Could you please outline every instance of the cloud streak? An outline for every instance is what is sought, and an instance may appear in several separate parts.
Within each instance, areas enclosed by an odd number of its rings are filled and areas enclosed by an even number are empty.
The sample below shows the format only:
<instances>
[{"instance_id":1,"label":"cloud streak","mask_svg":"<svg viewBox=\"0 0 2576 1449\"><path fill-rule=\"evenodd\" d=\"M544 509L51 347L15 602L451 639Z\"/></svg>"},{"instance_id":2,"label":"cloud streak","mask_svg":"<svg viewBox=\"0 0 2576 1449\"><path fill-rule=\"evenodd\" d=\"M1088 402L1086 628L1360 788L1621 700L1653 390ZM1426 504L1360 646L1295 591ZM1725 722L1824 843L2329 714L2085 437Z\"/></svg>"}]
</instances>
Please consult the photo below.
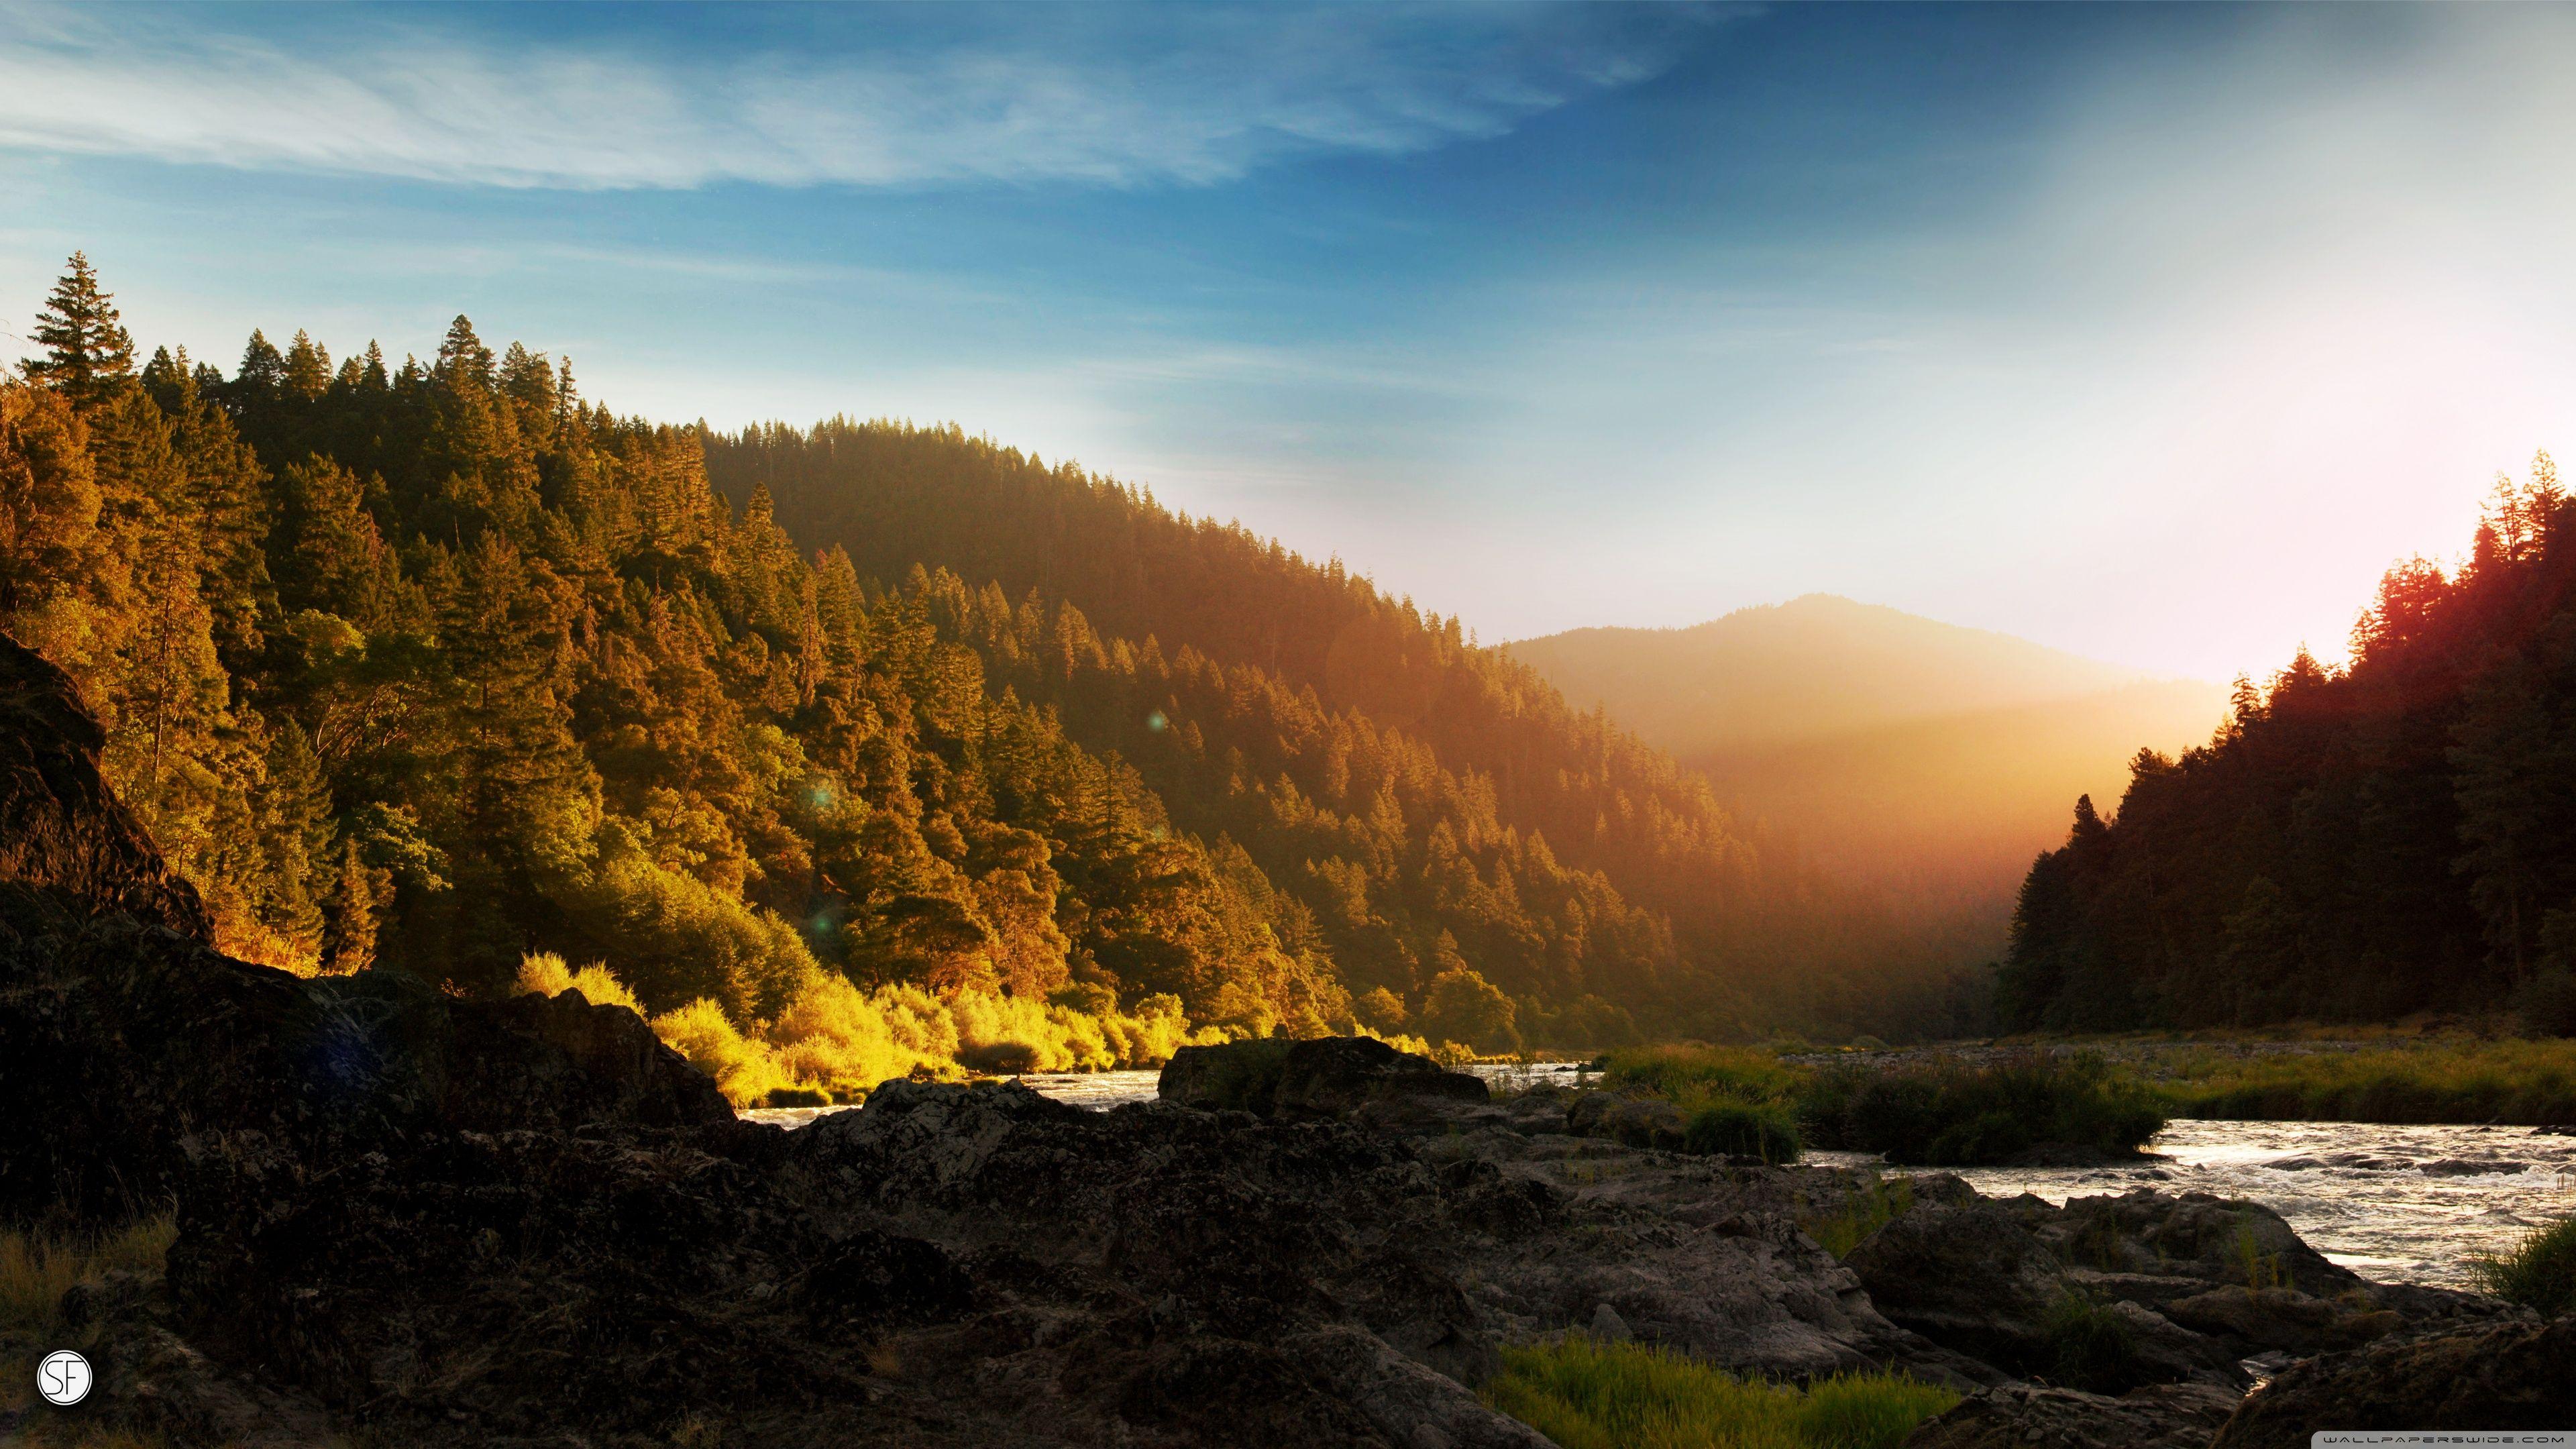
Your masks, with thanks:
<instances>
[{"instance_id":1,"label":"cloud streak","mask_svg":"<svg viewBox=\"0 0 2576 1449\"><path fill-rule=\"evenodd\" d=\"M1658 73L1715 12L1345 7L1328 10L1015 11L1027 24L925 36L874 23L890 11L853 12L870 30L751 45L665 34L599 44L434 32L389 21L338 34L291 34L287 23L216 28L202 11L118 10L102 18L51 8L0 10L0 148L525 188L688 189L723 183L905 187L969 182L1212 185L1293 156L1338 152L1398 156L1505 133L1533 115Z\"/></svg>"}]
</instances>

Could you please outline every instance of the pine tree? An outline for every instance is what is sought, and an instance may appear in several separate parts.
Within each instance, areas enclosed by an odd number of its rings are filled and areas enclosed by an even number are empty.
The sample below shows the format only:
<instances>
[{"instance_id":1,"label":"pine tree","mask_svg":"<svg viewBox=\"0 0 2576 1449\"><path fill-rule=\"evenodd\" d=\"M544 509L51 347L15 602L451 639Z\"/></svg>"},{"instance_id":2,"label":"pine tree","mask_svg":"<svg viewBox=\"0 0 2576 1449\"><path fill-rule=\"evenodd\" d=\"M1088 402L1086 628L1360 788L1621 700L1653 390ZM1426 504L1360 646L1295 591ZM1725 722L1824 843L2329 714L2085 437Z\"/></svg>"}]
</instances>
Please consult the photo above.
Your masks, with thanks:
<instances>
[{"instance_id":1,"label":"pine tree","mask_svg":"<svg viewBox=\"0 0 2576 1449\"><path fill-rule=\"evenodd\" d=\"M28 380L62 393L80 412L101 404L134 375L133 344L108 293L99 287L97 275L83 252L75 251L38 317L32 339L47 350L44 357L21 360L21 369Z\"/></svg>"}]
</instances>

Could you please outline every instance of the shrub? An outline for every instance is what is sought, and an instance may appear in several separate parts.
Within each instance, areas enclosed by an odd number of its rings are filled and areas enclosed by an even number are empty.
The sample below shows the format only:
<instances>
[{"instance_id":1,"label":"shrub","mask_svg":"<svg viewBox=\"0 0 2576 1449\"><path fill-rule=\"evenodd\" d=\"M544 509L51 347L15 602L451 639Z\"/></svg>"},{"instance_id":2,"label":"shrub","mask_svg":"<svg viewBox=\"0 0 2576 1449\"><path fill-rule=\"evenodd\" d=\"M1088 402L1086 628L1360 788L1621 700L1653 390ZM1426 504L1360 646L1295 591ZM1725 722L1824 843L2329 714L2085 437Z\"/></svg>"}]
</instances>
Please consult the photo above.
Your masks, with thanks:
<instances>
[{"instance_id":1,"label":"shrub","mask_svg":"<svg viewBox=\"0 0 2576 1449\"><path fill-rule=\"evenodd\" d=\"M1531 1426L1568 1449L1895 1449L1918 1424L1958 1402L1956 1393L1900 1375L1862 1372L1817 1380L1801 1390L1741 1379L1662 1348L1626 1343L1602 1343L1579 1335L1554 1343L1504 1348L1502 1369L1481 1391L1488 1405Z\"/></svg>"},{"instance_id":2,"label":"shrub","mask_svg":"<svg viewBox=\"0 0 2576 1449\"><path fill-rule=\"evenodd\" d=\"M1690 1118L1684 1133L1685 1152L1757 1157L1768 1163L1794 1163L1801 1154L1802 1146L1798 1127L1792 1114L1778 1107L1720 1099L1700 1107Z\"/></svg>"},{"instance_id":3,"label":"shrub","mask_svg":"<svg viewBox=\"0 0 2576 1449\"><path fill-rule=\"evenodd\" d=\"M801 984L764 1035L776 1047L779 1067L799 1082L826 1091L843 1100L855 1100L883 1081L922 1074L952 1075L959 1045L952 1019L938 999L911 987L885 987L869 994L836 973L819 970Z\"/></svg>"},{"instance_id":4,"label":"shrub","mask_svg":"<svg viewBox=\"0 0 2576 1449\"><path fill-rule=\"evenodd\" d=\"M1402 999L1383 986L1371 988L1354 999L1353 1007L1360 1024L1376 1032L1398 1032L1408 1023L1409 1013Z\"/></svg>"},{"instance_id":5,"label":"shrub","mask_svg":"<svg viewBox=\"0 0 2576 1449\"><path fill-rule=\"evenodd\" d=\"M2498 1297L2533 1308L2545 1316L2553 1317L2576 1310L2576 1216L2533 1229L2507 1255L2479 1258L2473 1265L2474 1275L2486 1290Z\"/></svg>"},{"instance_id":6,"label":"shrub","mask_svg":"<svg viewBox=\"0 0 2576 1449\"><path fill-rule=\"evenodd\" d=\"M519 992L536 992L552 997L568 989L579 990L592 1005L618 1005L645 1015L644 1008L634 994L607 969L605 963L595 963L573 972L561 955L553 952L538 952L524 956L516 979Z\"/></svg>"},{"instance_id":7,"label":"shrub","mask_svg":"<svg viewBox=\"0 0 2576 1449\"><path fill-rule=\"evenodd\" d=\"M1040 1049L1025 1042L1004 1040L977 1043L961 1049L959 1056L960 1064L974 1071L990 1075L1016 1075L1040 1071Z\"/></svg>"},{"instance_id":8,"label":"shrub","mask_svg":"<svg viewBox=\"0 0 2576 1449\"><path fill-rule=\"evenodd\" d=\"M652 1019L651 1026L663 1041L713 1079L719 1090L738 1107L761 1101L774 1090L794 1085L770 1044L741 1034L713 999L703 998Z\"/></svg>"},{"instance_id":9,"label":"shrub","mask_svg":"<svg viewBox=\"0 0 2576 1449\"><path fill-rule=\"evenodd\" d=\"M1463 1042L1482 1052L1507 1055L1519 1052L1524 1044L1515 1024L1517 1009L1511 998L1477 972L1460 964L1440 973L1432 982L1419 1021L1425 1037Z\"/></svg>"},{"instance_id":10,"label":"shrub","mask_svg":"<svg viewBox=\"0 0 2576 1449\"><path fill-rule=\"evenodd\" d=\"M2121 1394L2143 1382L2136 1330L2124 1316L2071 1291L2057 1298L2043 1320L2038 1367L2053 1383L2094 1393Z\"/></svg>"},{"instance_id":11,"label":"shrub","mask_svg":"<svg viewBox=\"0 0 2576 1449\"><path fill-rule=\"evenodd\" d=\"M1946 1064L1878 1072L1849 1068L1817 1073L1801 1097L1801 1113L1812 1136L1830 1146L1883 1153L1894 1164L1972 1165L2001 1163L2041 1145L2061 1145L2111 1153L2132 1153L2151 1139L2167 1120L2155 1097L2134 1081L2114 1075L2100 1057L2088 1053L2071 1058L2037 1055L1981 1067Z\"/></svg>"},{"instance_id":12,"label":"shrub","mask_svg":"<svg viewBox=\"0 0 2576 1449\"><path fill-rule=\"evenodd\" d=\"M2576 1037L2576 974L2562 965L2538 971L2515 993L2514 1004L2524 1032L2537 1037Z\"/></svg>"}]
</instances>

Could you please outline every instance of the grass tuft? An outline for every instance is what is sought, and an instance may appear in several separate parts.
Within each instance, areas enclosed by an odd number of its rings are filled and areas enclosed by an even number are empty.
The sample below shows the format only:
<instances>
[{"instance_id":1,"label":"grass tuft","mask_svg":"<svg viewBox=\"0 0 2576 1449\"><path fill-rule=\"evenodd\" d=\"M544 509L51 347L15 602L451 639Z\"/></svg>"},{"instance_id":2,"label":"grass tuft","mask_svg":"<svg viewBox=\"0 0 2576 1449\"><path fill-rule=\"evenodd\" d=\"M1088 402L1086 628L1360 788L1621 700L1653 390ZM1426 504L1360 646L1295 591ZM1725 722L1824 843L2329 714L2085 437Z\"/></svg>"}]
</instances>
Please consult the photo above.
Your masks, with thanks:
<instances>
[{"instance_id":1,"label":"grass tuft","mask_svg":"<svg viewBox=\"0 0 2576 1449\"><path fill-rule=\"evenodd\" d=\"M1983 1066L1938 1062L1880 1069L1840 1064L1817 1068L1787 1062L1768 1049L1662 1045L1613 1053L1604 1076L1605 1088L1659 1094L1693 1114L1717 1110L1703 1136L1751 1145L1707 1148L1791 1162L1804 1144L1884 1153L1891 1163L1914 1165L1976 1165L2005 1162L2041 1146L2071 1146L2112 1154L2133 1153L2165 1125L2166 1115L2153 1092L2091 1052L2067 1057L2038 1052Z\"/></svg>"},{"instance_id":2,"label":"grass tuft","mask_svg":"<svg viewBox=\"0 0 2576 1449\"><path fill-rule=\"evenodd\" d=\"M2576 1216L2533 1229L2509 1253L2477 1259L2472 1266L2473 1274L2488 1293L2554 1317L2576 1309Z\"/></svg>"},{"instance_id":3,"label":"grass tuft","mask_svg":"<svg viewBox=\"0 0 2576 1449\"><path fill-rule=\"evenodd\" d=\"M2173 1116L2225 1120L2336 1120L2403 1124L2496 1123L2543 1125L2576 1122L2576 1040L2507 1040L2364 1049L2281 1052L2247 1058L2204 1052L2185 1055L2163 1067L2167 1079L2154 1088Z\"/></svg>"},{"instance_id":4,"label":"grass tuft","mask_svg":"<svg viewBox=\"0 0 2576 1449\"><path fill-rule=\"evenodd\" d=\"M1532 1426L1566 1449L1895 1449L1919 1423L1959 1402L1956 1393L1899 1374L1871 1373L1836 1375L1800 1389L1741 1379L1660 1347L1596 1341L1578 1334L1560 1342L1504 1349L1504 1368L1482 1390L1487 1404Z\"/></svg>"},{"instance_id":5,"label":"grass tuft","mask_svg":"<svg viewBox=\"0 0 2576 1449\"><path fill-rule=\"evenodd\" d=\"M1781 1060L1769 1049L1678 1045L1665 1045L1622 1050L1608 1055L1601 1085L1616 1090L1645 1091L1679 1103L1698 1098L1723 1098L1754 1104L1794 1102L1811 1073Z\"/></svg>"},{"instance_id":6,"label":"grass tuft","mask_svg":"<svg viewBox=\"0 0 2576 1449\"><path fill-rule=\"evenodd\" d=\"M63 1294L78 1283L99 1281L108 1271L120 1269L160 1269L176 1233L174 1218L163 1214L100 1234L56 1234L17 1229L0 1230L0 1332L16 1331L41 1335L60 1328L59 1305Z\"/></svg>"},{"instance_id":7,"label":"grass tuft","mask_svg":"<svg viewBox=\"0 0 2576 1449\"><path fill-rule=\"evenodd\" d=\"M2054 1301L2042 1323L2041 1371L2055 1384L2089 1392L2116 1395L2136 1386L2141 1380L2137 1359L2138 1345L2135 1327L2114 1311L2072 1291Z\"/></svg>"},{"instance_id":8,"label":"grass tuft","mask_svg":"<svg viewBox=\"0 0 2576 1449\"><path fill-rule=\"evenodd\" d=\"M76 1284L99 1281L113 1270L160 1270L176 1233L174 1218L163 1214L100 1233L57 1233L15 1228L0 1230L0 1386L0 1428L9 1424L12 1415L31 1415L18 1424L18 1439L0 1433L0 1441L88 1449L142 1449L158 1442L68 1422L35 1397L36 1366L43 1353L64 1345L60 1305L64 1294Z\"/></svg>"},{"instance_id":9,"label":"grass tuft","mask_svg":"<svg viewBox=\"0 0 2576 1449\"><path fill-rule=\"evenodd\" d=\"M1875 1180L1865 1189L1853 1193L1840 1208L1832 1212L1799 1220L1801 1228L1837 1259L1841 1259L1891 1219L1911 1209L1914 1201L1914 1184L1910 1177Z\"/></svg>"},{"instance_id":10,"label":"grass tuft","mask_svg":"<svg viewBox=\"0 0 2576 1449\"><path fill-rule=\"evenodd\" d=\"M2002 1164L2040 1147L2073 1147L2111 1154L2134 1153L2164 1127L2167 1115L2152 1092L2089 1052L2068 1057L2036 1053L1980 1067L1945 1063L1880 1071L1843 1067L1817 1072L1800 1099L1811 1137L1828 1146L1883 1153L1890 1163L1932 1165Z\"/></svg>"},{"instance_id":11,"label":"grass tuft","mask_svg":"<svg viewBox=\"0 0 2576 1449\"><path fill-rule=\"evenodd\" d=\"M1757 1157L1768 1164L1794 1163L1801 1154L1803 1145L1797 1120L1787 1109L1718 1098L1696 1108L1684 1131L1685 1152Z\"/></svg>"}]
</instances>

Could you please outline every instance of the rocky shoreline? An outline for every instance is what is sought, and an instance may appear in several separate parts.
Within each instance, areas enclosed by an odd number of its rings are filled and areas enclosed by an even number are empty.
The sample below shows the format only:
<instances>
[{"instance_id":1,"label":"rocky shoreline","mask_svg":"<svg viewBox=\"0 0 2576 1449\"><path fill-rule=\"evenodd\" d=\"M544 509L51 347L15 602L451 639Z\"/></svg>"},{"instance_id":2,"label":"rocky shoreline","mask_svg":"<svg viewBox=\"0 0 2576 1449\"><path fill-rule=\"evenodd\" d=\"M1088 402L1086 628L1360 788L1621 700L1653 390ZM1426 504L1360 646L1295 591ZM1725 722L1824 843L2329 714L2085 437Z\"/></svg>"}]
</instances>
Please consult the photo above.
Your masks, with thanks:
<instances>
[{"instance_id":1,"label":"rocky shoreline","mask_svg":"<svg viewBox=\"0 0 2576 1449\"><path fill-rule=\"evenodd\" d=\"M1589 1099L1547 1087L1493 1101L1481 1082L1370 1042L1252 1043L1177 1056L1159 1102L1089 1113L1013 1085L886 1084L865 1105L794 1132L737 1120L709 1084L626 1011L564 996L463 1003L390 975L308 981L226 959L206 944L203 912L96 777L97 735L58 672L0 640L0 1101L0 1212L82 1223L175 1202L179 1232L163 1273L120 1273L66 1295L62 1319L99 1376L89 1402L20 1429L123 1429L180 1444L1148 1446L1371 1445L1399 1449L1540 1449L1547 1441L1477 1398L1502 1346L1574 1331L1653 1342L1738 1373L1796 1380L1856 1367L1898 1368L1969 1391L1917 1444L2305 1444L2308 1427L2546 1428L2576 1422L2570 1329L2474 1295L2368 1283L2318 1257L2267 1209L2200 1195L1997 1201L1934 1173L1841 1261L1805 1227L1872 1190L1870 1174L1700 1157L1622 1140ZM2123 1353L2079 1365L2099 1392L2064 1386L2066 1305L2115 1319Z\"/></svg>"}]
</instances>

